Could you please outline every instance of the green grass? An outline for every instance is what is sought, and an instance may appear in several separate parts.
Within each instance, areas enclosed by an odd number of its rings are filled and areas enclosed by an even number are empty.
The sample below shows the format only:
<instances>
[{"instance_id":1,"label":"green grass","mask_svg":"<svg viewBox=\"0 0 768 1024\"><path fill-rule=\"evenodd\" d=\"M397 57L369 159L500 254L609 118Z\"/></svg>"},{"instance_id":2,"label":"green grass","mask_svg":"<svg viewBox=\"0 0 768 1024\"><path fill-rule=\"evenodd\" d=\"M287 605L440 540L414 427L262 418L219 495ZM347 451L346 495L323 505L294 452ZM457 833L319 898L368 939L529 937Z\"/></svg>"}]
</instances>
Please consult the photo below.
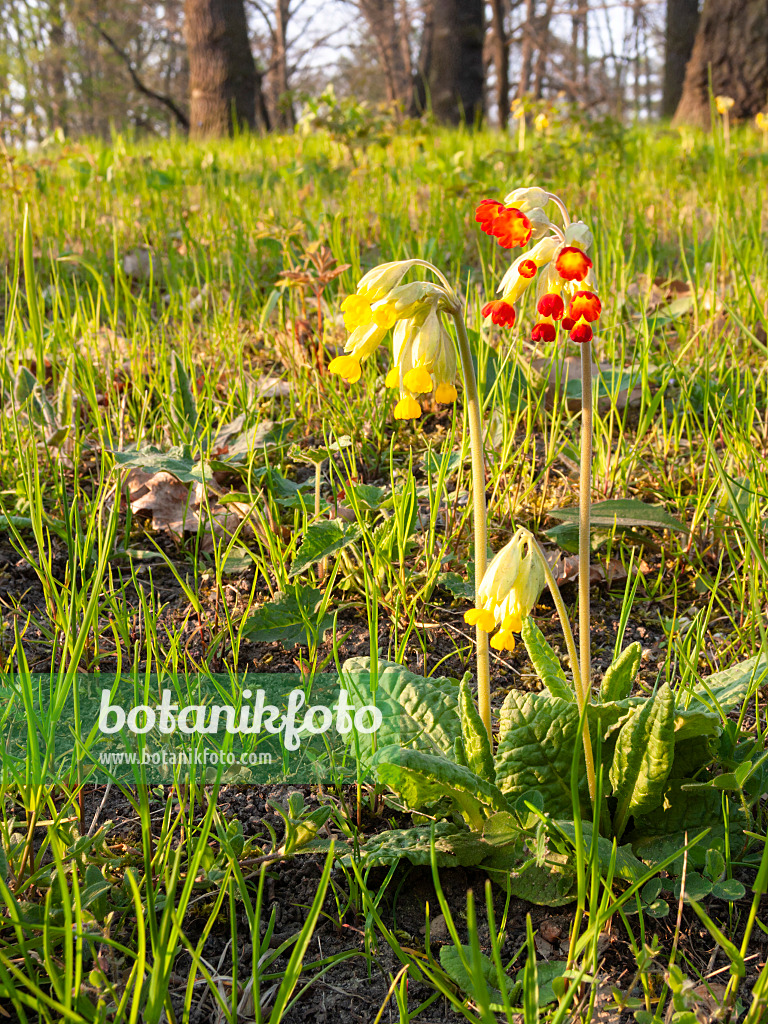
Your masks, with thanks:
<instances>
[{"instance_id":1,"label":"green grass","mask_svg":"<svg viewBox=\"0 0 768 1024\"><path fill-rule=\"evenodd\" d=\"M606 372L595 432L593 500L629 496L660 505L687 525L689 533L609 533L593 558L604 567L643 565L629 619L648 627L650 653L642 679L681 687L766 649L766 504L768 500L768 261L763 197L768 158L750 129L735 129L728 155L717 140L689 132L565 122L520 153L500 135L407 128L386 147L372 146L355 159L321 133L194 146L184 141L69 144L15 157L0 169L3 355L0 430L0 537L7 560L23 560L22 584L4 588L0 664L4 671L243 668L246 613L296 582L321 588L327 610L340 612L335 641L297 649L297 668L313 673L337 658L343 629L363 627L374 659L385 628L383 654L431 675L471 666L472 640L439 577L448 569L464 577L471 556L467 429L460 409L428 408L416 424L396 424L382 378L389 364L385 343L353 387L328 374L312 340L318 308L312 287L289 286L281 272L308 267L322 245L347 269L326 286L321 301L325 345L341 345L346 338L338 307L366 268L412 255L435 262L464 297L486 410L489 538L496 550L520 523L540 533L553 525L546 512L577 499L578 413L532 369L532 357L574 354L530 346L530 299L511 334L489 327L479 314L505 269L505 255L473 224L474 205L523 184L544 184L591 226L603 310L596 357L627 373L631 402L618 401L620 373ZM427 945L418 955L399 939L354 860L341 882L324 873L305 930L276 955L262 932L247 963L235 961L228 984L219 984L204 952L206 935L242 905L252 934L259 935L266 861L248 878L248 858L270 857L278 847L266 837L243 854L216 810L216 789L193 787L160 815L145 786L131 793L144 840L120 855L108 830L82 837L77 789L7 785L0 832L0 989L20 1019L121 1021L183 1019L204 986L223 1019L278 1021L304 984L333 967L338 957L307 962L308 942L330 885L342 919L353 908L367 923L364 955L369 967L384 946L397 958L385 1019L414 1019L404 979L414 979L471 1021L514 1018L509 1003L492 1011L479 949L451 933L475 988L461 991ZM204 498L211 510L227 495L235 512L211 541L203 525L180 536L154 531L120 497L127 471L115 451L188 445L191 462L212 458L217 433L242 415L239 432L278 424L266 446L251 439L243 458ZM531 939L519 953L526 1022L591 1016L600 932L613 915L624 917L623 893L586 851L578 906L589 924L571 943L580 964L561 1001L538 1007ZM308 528L342 503L361 532L358 542L290 576ZM649 953L654 925L641 914L631 919L644 1011L657 1007L659 963L675 952ZM196 942L187 935L195 880L205 858L217 857L216 896L205 902ZM345 434L353 441L322 465L319 514L315 505L315 471L290 446L325 445ZM624 582L601 590L597 614L612 649L623 604ZM742 910L711 934L732 964L744 957ZM741 711L740 727L764 745L765 700L758 692ZM526 661L520 655L491 662L496 691L518 684ZM490 955L498 978L502 959L489 896ZM194 965L181 989L172 969L182 949ZM339 812L339 827L355 835L359 807ZM289 385L279 398L259 392L266 378ZM653 278L662 282L656 301L644 301ZM668 281L681 281L682 300L666 290ZM355 484L381 487L378 502ZM766 889L764 857L757 896ZM143 270L126 274L128 256Z\"/></svg>"}]
</instances>

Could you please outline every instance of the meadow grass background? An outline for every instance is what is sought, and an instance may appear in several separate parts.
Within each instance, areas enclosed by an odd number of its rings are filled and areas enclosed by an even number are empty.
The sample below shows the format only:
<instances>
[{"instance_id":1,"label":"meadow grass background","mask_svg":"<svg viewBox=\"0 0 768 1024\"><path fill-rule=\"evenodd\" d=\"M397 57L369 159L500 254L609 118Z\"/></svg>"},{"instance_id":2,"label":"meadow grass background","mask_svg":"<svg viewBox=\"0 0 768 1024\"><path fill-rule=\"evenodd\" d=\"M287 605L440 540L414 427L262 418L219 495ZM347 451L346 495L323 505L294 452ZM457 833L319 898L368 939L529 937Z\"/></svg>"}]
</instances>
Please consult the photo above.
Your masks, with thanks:
<instances>
[{"instance_id":1,"label":"meadow grass background","mask_svg":"<svg viewBox=\"0 0 768 1024\"><path fill-rule=\"evenodd\" d=\"M467 604L442 587L440 575L450 569L464 579L470 555L466 468L448 457L469 451L461 409L428 408L415 424L396 424L383 378L390 361L384 344L353 387L323 372L316 355L317 302L280 278L326 245L345 270L322 294L324 364L346 338L338 307L364 271L380 262L416 256L436 263L463 296L486 406L489 539L497 549L517 523L538 531L552 527L547 510L576 502L579 416L535 368L533 360L567 353L530 343L530 298L511 333L495 329L479 315L505 269L507 256L473 223L476 203L529 183L555 191L594 232L593 256L604 310L594 350L605 369L595 435L593 501L630 496L662 507L685 524L689 532L606 532L593 558L603 567L644 563L631 615L649 631L645 681L687 682L765 650L768 413L765 177L768 157L750 128L735 129L727 153L719 137L663 128L587 125L576 118L530 139L524 153L499 133L406 128L385 144L352 151L326 135L246 137L207 146L178 141L55 144L32 154L6 153L0 168L3 261L4 413L0 421L0 481L4 553L2 658L4 668L233 667L285 657L244 648L249 613L279 592L314 586L323 595L318 617L342 607L350 630L428 675L471 664L471 638L455 630L434 646L429 623L449 608L456 621ZM18 1015L38 1000L45 1019L137 1019L189 1011L200 993L172 976L176 954L185 947L225 1019L236 1020L246 983L218 988L201 952L225 902L244 906L250 927L260 916L264 871L255 895L228 824L202 789L162 806L160 833L151 823L155 797L140 788L132 798L143 838L118 857L104 832L78 849L77 794L22 787L7 791L1 834L7 870L0 889L7 907L23 906L28 922L6 918L0 930L0 983ZM211 544L203 527L180 536L154 531L116 499L117 451L188 444L191 463L210 458L220 429L243 414L238 430L293 421L282 445L251 445L243 462L219 478L210 505L228 495L248 510L248 532L237 512ZM290 445L321 445L345 434L353 440L323 471L321 517L342 497L363 525L372 521L353 485L374 484L394 524L385 535L368 532L360 550L331 555L324 578L317 563L292 576L291 568L315 514L313 472ZM123 896L104 947L122 959L119 972L87 958L92 942L72 939L73 920L98 934L105 921L79 894L93 885L102 897L120 874ZM213 848L221 872L198 945L185 938L182 924L201 865ZM278 1020L295 986L314 923L269 985L264 1019ZM398 942L361 880L350 874L348 895L390 951ZM597 624L611 648L625 593L623 581L613 591L601 584ZM298 671L327 667L338 648L317 635L292 655ZM518 684L524 657L493 662L497 688ZM762 744L765 721L759 694L740 717ZM267 973L266 949L253 942L243 977ZM420 980L442 999L450 985L435 965ZM424 519L409 547L405 521L420 502ZM328 866L313 913L318 915L329 881ZM293 485L310 477L303 501Z\"/></svg>"}]
</instances>

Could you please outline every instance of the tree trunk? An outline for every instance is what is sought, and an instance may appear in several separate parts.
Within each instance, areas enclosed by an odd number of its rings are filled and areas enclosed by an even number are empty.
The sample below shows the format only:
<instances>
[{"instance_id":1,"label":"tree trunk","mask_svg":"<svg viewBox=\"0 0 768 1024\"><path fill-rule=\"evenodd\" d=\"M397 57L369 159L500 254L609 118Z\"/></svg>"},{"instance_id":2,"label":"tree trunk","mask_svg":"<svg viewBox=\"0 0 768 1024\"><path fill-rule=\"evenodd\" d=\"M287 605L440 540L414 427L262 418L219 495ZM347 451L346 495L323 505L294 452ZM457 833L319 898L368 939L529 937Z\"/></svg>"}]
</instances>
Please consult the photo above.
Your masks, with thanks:
<instances>
[{"instance_id":1,"label":"tree trunk","mask_svg":"<svg viewBox=\"0 0 768 1024\"><path fill-rule=\"evenodd\" d=\"M274 107L278 126L283 129L291 130L295 127L296 119L290 92L288 64L288 48L287 31L291 13L290 0L277 0L275 7L275 51L273 59L275 65L274 78Z\"/></svg>"},{"instance_id":2,"label":"tree trunk","mask_svg":"<svg viewBox=\"0 0 768 1024\"><path fill-rule=\"evenodd\" d=\"M551 45L550 25L554 6L554 0L547 0L546 8L537 25L537 41L538 51L534 67L533 90L534 97L538 100L542 98L542 87Z\"/></svg>"},{"instance_id":3,"label":"tree trunk","mask_svg":"<svg viewBox=\"0 0 768 1024\"><path fill-rule=\"evenodd\" d=\"M509 53L505 25L505 17L504 0L491 0L492 22L492 51L497 80L497 95L499 124L502 129L506 129L508 123L509 109Z\"/></svg>"},{"instance_id":4,"label":"tree trunk","mask_svg":"<svg viewBox=\"0 0 768 1024\"><path fill-rule=\"evenodd\" d=\"M698 0L667 0L665 40L665 60L661 112L662 116L670 118L674 115L682 95L686 66L691 56L699 20Z\"/></svg>"},{"instance_id":5,"label":"tree trunk","mask_svg":"<svg viewBox=\"0 0 768 1024\"><path fill-rule=\"evenodd\" d=\"M708 127L711 122L708 90L710 66L713 94L731 96L735 102L730 115L735 118L750 118L764 108L768 99L768 0L705 0L691 56L686 69L682 95L674 117L674 123L687 123Z\"/></svg>"},{"instance_id":6,"label":"tree trunk","mask_svg":"<svg viewBox=\"0 0 768 1024\"><path fill-rule=\"evenodd\" d=\"M517 92L517 98L521 99L527 93L530 82L534 45L535 28L534 24L536 7L535 0L526 0L525 17L523 28L521 52L521 66Z\"/></svg>"},{"instance_id":7,"label":"tree trunk","mask_svg":"<svg viewBox=\"0 0 768 1024\"><path fill-rule=\"evenodd\" d=\"M402 9L398 18L394 0L359 0L359 6L375 41L380 65L384 76L387 101L394 104L402 104L404 109L410 113L412 97L412 76L410 66L410 55L407 51L407 29L403 20L407 12Z\"/></svg>"},{"instance_id":8,"label":"tree trunk","mask_svg":"<svg viewBox=\"0 0 768 1024\"><path fill-rule=\"evenodd\" d=\"M433 6L431 57L427 79L431 100L432 111L438 120L445 123L458 124L463 120L472 125L482 114L484 77L483 54L484 26L484 0L439 0Z\"/></svg>"},{"instance_id":9,"label":"tree trunk","mask_svg":"<svg viewBox=\"0 0 768 1024\"><path fill-rule=\"evenodd\" d=\"M249 41L243 0L185 0L185 36L188 48L190 87L190 132L193 137L221 136L231 134L234 128L255 128L255 100L258 80Z\"/></svg>"}]
</instances>

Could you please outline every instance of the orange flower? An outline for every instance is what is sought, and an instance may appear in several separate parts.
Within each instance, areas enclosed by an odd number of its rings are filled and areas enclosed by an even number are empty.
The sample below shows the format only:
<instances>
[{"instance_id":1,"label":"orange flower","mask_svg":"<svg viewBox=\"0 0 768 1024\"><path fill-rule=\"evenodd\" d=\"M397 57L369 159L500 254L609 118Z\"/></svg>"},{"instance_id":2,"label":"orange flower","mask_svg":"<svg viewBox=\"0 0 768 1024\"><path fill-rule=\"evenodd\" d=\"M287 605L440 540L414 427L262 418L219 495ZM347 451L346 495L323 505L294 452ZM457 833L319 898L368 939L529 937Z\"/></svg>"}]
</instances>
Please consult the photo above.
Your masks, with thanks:
<instances>
[{"instance_id":1,"label":"orange flower","mask_svg":"<svg viewBox=\"0 0 768 1024\"><path fill-rule=\"evenodd\" d=\"M555 266L561 277L566 281L583 280L592 266L592 262L580 248L573 246L566 246L560 252L557 258Z\"/></svg>"},{"instance_id":2,"label":"orange flower","mask_svg":"<svg viewBox=\"0 0 768 1024\"><path fill-rule=\"evenodd\" d=\"M591 291L578 291L573 296L569 304L567 311L567 315L569 319L578 320L582 318L589 322L593 322L599 318L601 313L601 303L599 297Z\"/></svg>"},{"instance_id":3,"label":"orange flower","mask_svg":"<svg viewBox=\"0 0 768 1024\"><path fill-rule=\"evenodd\" d=\"M567 317L564 317L560 325L562 329L566 331L570 331L575 325L576 321Z\"/></svg>"},{"instance_id":4,"label":"orange flower","mask_svg":"<svg viewBox=\"0 0 768 1024\"><path fill-rule=\"evenodd\" d=\"M593 332L591 326L585 322L578 322L570 332L570 337L573 342L584 343L590 342L593 336Z\"/></svg>"},{"instance_id":5,"label":"orange flower","mask_svg":"<svg viewBox=\"0 0 768 1024\"><path fill-rule=\"evenodd\" d=\"M534 277L537 271L537 265L532 259L525 259L520 264L518 268L518 273L523 277L529 279Z\"/></svg>"},{"instance_id":6,"label":"orange flower","mask_svg":"<svg viewBox=\"0 0 768 1024\"><path fill-rule=\"evenodd\" d=\"M556 329L555 324L547 320L536 322L532 331L532 341L554 342L556 335Z\"/></svg>"},{"instance_id":7,"label":"orange flower","mask_svg":"<svg viewBox=\"0 0 768 1024\"><path fill-rule=\"evenodd\" d=\"M515 320L515 311L514 306L502 300L497 300L487 303L482 310L483 318L490 315L493 323L500 326L507 326L511 328L514 324Z\"/></svg>"},{"instance_id":8,"label":"orange flower","mask_svg":"<svg viewBox=\"0 0 768 1024\"><path fill-rule=\"evenodd\" d=\"M537 306L537 310L542 316L549 317L555 320L561 320L564 314L564 303L561 296L553 293L545 293L540 299Z\"/></svg>"},{"instance_id":9,"label":"orange flower","mask_svg":"<svg viewBox=\"0 0 768 1024\"><path fill-rule=\"evenodd\" d=\"M503 207L493 219L491 233L496 237L502 247L507 248L512 248L525 245L530 239L533 227L531 222L525 214L513 207Z\"/></svg>"},{"instance_id":10,"label":"orange flower","mask_svg":"<svg viewBox=\"0 0 768 1024\"><path fill-rule=\"evenodd\" d=\"M480 225L482 230L486 233L490 235L494 234L492 227L494 221L504 207L502 203L498 201L485 199L480 202L476 209L475 219Z\"/></svg>"}]
</instances>

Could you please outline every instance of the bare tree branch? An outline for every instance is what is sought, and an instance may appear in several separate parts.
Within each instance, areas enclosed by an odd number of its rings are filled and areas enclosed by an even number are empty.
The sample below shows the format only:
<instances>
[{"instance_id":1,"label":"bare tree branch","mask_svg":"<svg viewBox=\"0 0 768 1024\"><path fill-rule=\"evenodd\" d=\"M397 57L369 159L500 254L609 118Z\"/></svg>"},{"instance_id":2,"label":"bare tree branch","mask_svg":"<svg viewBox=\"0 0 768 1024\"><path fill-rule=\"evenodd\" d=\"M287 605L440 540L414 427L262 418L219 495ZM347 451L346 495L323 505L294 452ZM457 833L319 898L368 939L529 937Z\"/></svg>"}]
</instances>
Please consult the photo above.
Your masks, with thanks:
<instances>
[{"instance_id":1,"label":"bare tree branch","mask_svg":"<svg viewBox=\"0 0 768 1024\"><path fill-rule=\"evenodd\" d=\"M85 19L91 26L104 40L125 65L137 90L144 95L165 106L175 117L185 131L189 131L189 120L183 112L170 97L160 94L145 84L139 77L128 54L123 50L101 25L91 20L87 15L83 15Z\"/></svg>"}]
</instances>

